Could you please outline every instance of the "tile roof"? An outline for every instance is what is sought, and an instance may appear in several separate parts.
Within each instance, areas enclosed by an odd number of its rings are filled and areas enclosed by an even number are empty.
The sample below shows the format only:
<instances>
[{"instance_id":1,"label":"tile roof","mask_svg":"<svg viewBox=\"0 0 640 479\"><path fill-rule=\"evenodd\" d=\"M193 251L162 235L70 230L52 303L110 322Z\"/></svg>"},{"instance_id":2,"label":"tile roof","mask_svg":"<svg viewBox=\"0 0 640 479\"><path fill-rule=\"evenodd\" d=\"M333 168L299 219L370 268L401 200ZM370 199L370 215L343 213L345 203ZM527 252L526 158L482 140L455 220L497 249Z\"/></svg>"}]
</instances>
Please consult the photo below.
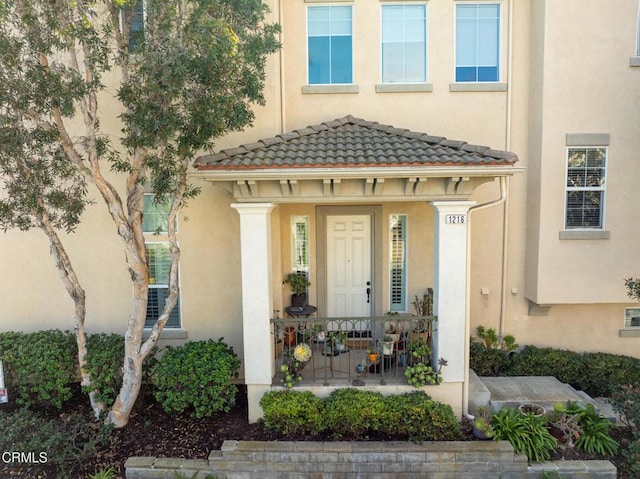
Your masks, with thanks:
<instances>
[{"instance_id":1,"label":"tile roof","mask_svg":"<svg viewBox=\"0 0 640 479\"><path fill-rule=\"evenodd\" d=\"M514 153L489 149L491 148L412 131L349 116L341 118L258 141L197 158L194 165L200 170L241 170L307 168L405 167L410 166L506 166L515 164L518 160Z\"/></svg>"}]
</instances>

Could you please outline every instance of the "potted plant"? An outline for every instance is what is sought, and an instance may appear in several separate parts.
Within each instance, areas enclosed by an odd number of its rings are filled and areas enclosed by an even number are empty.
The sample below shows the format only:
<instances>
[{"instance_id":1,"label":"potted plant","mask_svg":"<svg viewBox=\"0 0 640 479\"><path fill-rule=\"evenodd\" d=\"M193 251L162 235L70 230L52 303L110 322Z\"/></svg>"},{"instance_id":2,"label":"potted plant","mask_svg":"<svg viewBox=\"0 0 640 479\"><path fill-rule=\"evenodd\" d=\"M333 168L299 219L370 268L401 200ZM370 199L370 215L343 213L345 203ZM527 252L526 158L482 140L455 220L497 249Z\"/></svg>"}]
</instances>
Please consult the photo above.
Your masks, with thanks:
<instances>
[{"instance_id":1,"label":"potted plant","mask_svg":"<svg viewBox=\"0 0 640 479\"><path fill-rule=\"evenodd\" d=\"M373 363L377 361L378 357L378 352L374 350L370 349L369 348L366 352L368 356L369 362Z\"/></svg>"},{"instance_id":2,"label":"potted plant","mask_svg":"<svg viewBox=\"0 0 640 479\"><path fill-rule=\"evenodd\" d=\"M383 355L389 356L393 354L394 345L394 341L392 337L390 335L386 335L383 337L382 344L382 351Z\"/></svg>"},{"instance_id":3,"label":"potted plant","mask_svg":"<svg viewBox=\"0 0 640 479\"><path fill-rule=\"evenodd\" d=\"M310 284L307 278L306 273L302 272L293 272L288 274L284 281L284 282L290 286L292 292L291 303L292 306L303 307L307 304L307 289Z\"/></svg>"},{"instance_id":4,"label":"potted plant","mask_svg":"<svg viewBox=\"0 0 640 479\"><path fill-rule=\"evenodd\" d=\"M524 403L520 404L518 408L521 413L525 415L530 414L540 417L546 414L546 409L542 405L534 403Z\"/></svg>"}]
</instances>

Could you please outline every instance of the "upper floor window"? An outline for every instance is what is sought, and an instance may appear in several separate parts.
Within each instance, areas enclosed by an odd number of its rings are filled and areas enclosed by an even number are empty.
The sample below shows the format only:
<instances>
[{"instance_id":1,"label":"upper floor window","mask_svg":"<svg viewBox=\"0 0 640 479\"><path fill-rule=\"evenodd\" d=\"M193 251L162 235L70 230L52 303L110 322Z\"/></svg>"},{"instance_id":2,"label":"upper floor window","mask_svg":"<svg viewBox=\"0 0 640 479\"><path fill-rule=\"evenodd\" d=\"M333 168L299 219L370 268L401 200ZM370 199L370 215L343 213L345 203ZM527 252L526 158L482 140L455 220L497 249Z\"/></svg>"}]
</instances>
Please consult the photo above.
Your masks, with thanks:
<instances>
[{"instance_id":1,"label":"upper floor window","mask_svg":"<svg viewBox=\"0 0 640 479\"><path fill-rule=\"evenodd\" d=\"M426 83L427 61L427 9L426 5L393 5L382 5L382 83Z\"/></svg>"},{"instance_id":2,"label":"upper floor window","mask_svg":"<svg viewBox=\"0 0 640 479\"><path fill-rule=\"evenodd\" d=\"M568 147L567 152L566 210L565 219L565 229L602 229L604 225L604 207L606 179L607 147Z\"/></svg>"},{"instance_id":3,"label":"upper floor window","mask_svg":"<svg viewBox=\"0 0 640 479\"><path fill-rule=\"evenodd\" d=\"M308 17L308 76L309 84L348 84L353 82L352 49L352 6L310 6L307 11Z\"/></svg>"},{"instance_id":4,"label":"upper floor window","mask_svg":"<svg viewBox=\"0 0 640 479\"><path fill-rule=\"evenodd\" d=\"M456 63L455 82L499 82L500 32L500 18L501 14L500 3L457 3L456 8Z\"/></svg>"},{"instance_id":5,"label":"upper floor window","mask_svg":"<svg viewBox=\"0 0 640 479\"><path fill-rule=\"evenodd\" d=\"M144 37L144 29L146 17L146 0L137 0L133 6L126 8L131 8L131 23L129 33L129 40L128 44L129 48L129 52L134 52L143 39ZM120 26L121 32L124 28L124 13L121 9Z\"/></svg>"},{"instance_id":6,"label":"upper floor window","mask_svg":"<svg viewBox=\"0 0 640 479\"><path fill-rule=\"evenodd\" d=\"M636 327L640 327L640 308L625 308L625 328Z\"/></svg>"}]
</instances>

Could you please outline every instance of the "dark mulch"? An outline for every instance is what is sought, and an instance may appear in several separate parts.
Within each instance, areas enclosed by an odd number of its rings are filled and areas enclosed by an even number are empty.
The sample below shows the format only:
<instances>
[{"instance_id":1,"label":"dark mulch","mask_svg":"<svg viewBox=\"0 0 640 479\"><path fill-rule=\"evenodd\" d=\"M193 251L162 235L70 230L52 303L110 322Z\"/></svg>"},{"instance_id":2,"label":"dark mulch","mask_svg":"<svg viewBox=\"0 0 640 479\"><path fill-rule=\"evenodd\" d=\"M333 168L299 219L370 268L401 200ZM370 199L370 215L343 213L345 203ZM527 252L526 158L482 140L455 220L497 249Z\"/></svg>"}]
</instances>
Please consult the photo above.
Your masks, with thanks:
<instances>
[{"instance_id":1,"label":"dark mulch","mask_svg":"<svg viewBox=\"0 0 640 479\"><path fill-rule=\"evenodd\" d=\"M113 432L107 444L100 447L96 455L91 460L75 466L69 476L74 479L86 478L97 471L110 467L116 468L118 478L124 478L124 463L129 456L178 457L189 458L207 458L211 450L219 449L225 440L332 440L329 435L309 437L285 437L268 431L261 423L249 424L247 420L247 404L246 389L240 385L236 406L229 413L217 415L211 418L196 419L187 414L168 416L158 404L149 396L140 398L127 426ZM52 467L40 464L9 468L0 462L0 477L18 479L48 479L56 477ZM559 448L552 460L605 459L610 460L615 464L621 464L621 457L604 457L596 455L589 456L573 449L563 449ZM74 400L70 401L63 412L84 411L89 417L91 413L85 396L77 394ZM616 440L624 442L631 438L628 430L621 428L613 428L612 434ZM471 432L471 424L464 420L462 426L464 440L475 440ZM363 439L368 440L402 440L403 438L380 436L372 436ZM50 411L51 415L60 415L60 411ZM625 479L625 475L618 475L620 479Z\"/></svg>"}]
</instances>

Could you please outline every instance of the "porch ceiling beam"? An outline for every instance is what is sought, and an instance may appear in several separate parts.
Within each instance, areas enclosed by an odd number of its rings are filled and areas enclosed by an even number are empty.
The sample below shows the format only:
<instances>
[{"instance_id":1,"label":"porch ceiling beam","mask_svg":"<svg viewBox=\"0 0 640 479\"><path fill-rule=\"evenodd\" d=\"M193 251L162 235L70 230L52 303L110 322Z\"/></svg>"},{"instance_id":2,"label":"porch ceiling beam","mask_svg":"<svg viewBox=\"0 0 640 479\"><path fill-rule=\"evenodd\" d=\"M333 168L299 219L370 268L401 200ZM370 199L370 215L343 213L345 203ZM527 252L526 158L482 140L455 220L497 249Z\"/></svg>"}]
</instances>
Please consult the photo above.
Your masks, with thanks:
<instances>
[{"instance_id":1,"label":"porch ceiling beam","mask_svg":"<svg viewBox=\"0 0 640 479\"><path fill-rule=\"evenodd\" d=\"M284 197L290 197L291 195L289 180L280 180L280 185L283 198Z\"/></svg>"},{"instance_id":2,"label":"porch ceiling beam","mask_svg":"<svg viewBox=\"0 0 640 479\"><path fill-rule=\"evenodd\" d=\"M407 196L411 196L415 194L415 188L417 180L418 179L414 177L410 177L405 180L405 185L404 194Z\"/></svg>"},{"instance_id":3,"label":"porch ceiling beam","mask_svg":"<svg viewBox=\"0 0 640 479\"><path fill-rule=\"evenodd\" d=\"M462 194L467 195L472 193L473 189L473 185L472 185L469 177L461 177L456 187L456 193L458 194Z\"/></svg>"},{"instance_id":4,"label":"porch ceiling beam","mask_svg":"<svg viewBox=\"0 0 640 479\"><path fill-rule=\"evenodd\" d=\"M323 195L326 196L331 196L332 194L332 180L330 179L323 179Z\"/></svg>"},{"instance_id":5,"label":"porch ceiling beam","mask_svg":"<svg viewBox=\"0 0 640 479\"><path fill-rule=\"evenodd\" d=\"M299 194L299 184L298 180L294 179L290 179L289 182L290 188L293 196L298 196Z\"/></svg>"},{"instance_id":6,"label":"porch ceiling beam","mask_svg":"<svg viewBox=\"0 0 640 479\"><path fill-rule=\"evenodd\" d=\"M427 177L418 177L417 179L416 177L416 182L414 192L415 195L423 195L425 192L428 179Z\"/></svg>"},{"instance_id":7,"label":"porch ceiling beam","mask_svg":"<svg viewBox=\"0 0 640 479\"><path fill-rule=\"evenodd\" d=\"M445 182L445 193L449 195L455 195L458 182L461 178L458 176L452 176L454 177L447 178Z\"/></svg>"}]
</instances>

